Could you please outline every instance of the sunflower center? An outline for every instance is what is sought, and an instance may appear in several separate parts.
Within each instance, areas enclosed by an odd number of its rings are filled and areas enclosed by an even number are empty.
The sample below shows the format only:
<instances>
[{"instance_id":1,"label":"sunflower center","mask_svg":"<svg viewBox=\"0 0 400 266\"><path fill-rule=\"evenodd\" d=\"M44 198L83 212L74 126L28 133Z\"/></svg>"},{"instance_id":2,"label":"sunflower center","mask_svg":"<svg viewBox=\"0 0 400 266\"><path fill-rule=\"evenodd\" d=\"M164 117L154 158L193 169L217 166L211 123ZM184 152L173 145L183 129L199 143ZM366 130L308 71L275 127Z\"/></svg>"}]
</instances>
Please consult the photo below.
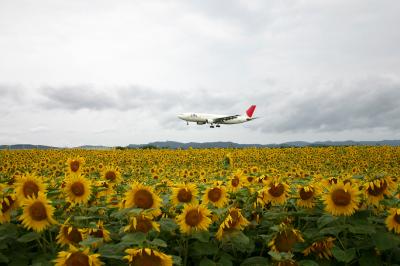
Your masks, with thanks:
<instances>
[{"instance_id":1,"label":"sunflower center","mask_svg":"<svg viewBox=\"0 0 400 266\"><path fill-rule=\"evenodd\" d=\"M141 256L135 257L130 265L137 266L157 266L162 265L162 260L152 252L151 251L151 255L149 255L145 252L142 252Z\"/></svg>"},{"instance_id":2,"label":"sunflower center","mask_svg":"<svg viewBox=\"0 0 400 266\"><path fill-rule=\"evenodd\" d=\"M147 219L144 219L140 218L137 220L136 229L136 230L141 232L145 233L149 232L152 228L152 226L151 222Z\"/></svg>"},{"instance_id":3,"label":"sunflower center","mask_svg":"<svg viewBox=\"0 0 400 266\"><path fill-rule=\"evenodd\" d=\"M7 202L3 200L1 206L1 211L2 213L6 213L11 207L14 202L15 202L12 198L11 196L7 196L6 199L8 200L9 204L5 203Z\"/></svg>"},{"instance_id":4,"label":"sunflower center","mask_svg":"<svg viewBox=\"0 0 400 266\"><path fill-rule=\"evenodd\" d=\"M387 182L385 181L383 181L380 186L381 187L374 186L373 190L370 186L368 189L368 193L373 196L378 196L380 195L386 190L387 186Z\"/></svg>"},{"instance_id":5,"label":"sunflower center","mask_svg":"<svg viewBox=\"0 0 400 266\"><path fill-rule=\"evenodd\" d=\"M191 210L186 214L185 219L186 224L187 224L193 227L197 225L201 222L202 218L202 217L201 213L197 210Z\"/></svg>"},{"instance_id":6,"label":"sunflower center","mask_svg":"<svg viewBox=\"0 0 400 266\"><path fill-rule=\"evenodd\" d=\"M270 195L271 194L274 197L280 197L284 192L284 188L283 184L279 183L277 186L273 185L271 187L268 191Z\"/></svg>"},{"instance_id":7,"label":"sunflower center","mask_svg":"<svg viewBox=\"0 0 400 266\"><path fill-rule=\"evenodd\" d=\"M74 228L68 233L69 229L68 227L64 227L63 232L67 240L68 240L73 243L77 244L82 241L82 235L79 231L78 229Z\"/></svg>"},{"instance_id":8,"label":"sunflower center","mask_svg":"<svg viewBox=\"0 0 400 266\"><path fill-rule=\"evenodd\" d=\"M329 179L329 184L337 184L338 180L336 178L333 178Z\"/></svg>"},{"instance_id":9,"label":"sunflower center","mask_svg":"<svg viewBox=\"0 0 400 266\"><path fill-rule=\"evenodd\" d=\"M148 191L144 189L141 189L137 191L134 196L134 202L136 206L140 208L147 209L151 208L153 205L153 198L152 194Z\"/></svg>"},{"instance_id":10,"label":"sunflower center","mask_svg":"<svg viewBox=\"0 0 400 266\"><path fill-rule=\"evenodd\" d=\"M106 179L110 181L115 181L116 177L116 175L114 171L108 171L105 176Z\"/></svg>"},{"instance_id":11,"label":"sunflower center","mask_svg":"<svg viewBox=\"0 0 400 266\"><path fill-rule=\"evenodd\" d=\"M103 238L104 234L102 229L97 229L99 230L93 231L91 232L90 235L95 237L98 238Z\"/></svg>"},{"instance_id":12,"label":"sunflower center","mask_svg":"<svg viewBox=\"0 0 400 266\"><path fill-rule=\"evenodd\" d=\"M296 242L297 242L297 238L295 234L291 231L287 231L287 232L279 232L274 242L274 244L276 248L279 252L287 252L291 251L291 250Z\"/></svg>"},{"instance_id":13,"label":"sunflower center","mask_svg":"<svg viewBox=\"0 0 400 266\"><path fill-rule=\"evenodd\" d=\"M336 204L334 205L342 206L346 206L350 204L351 200L351 195L343 189L337 189L333 191L331 195L332 201Z\"/></svg>"},{"instance_id":14,"label":"sunflower center","mask_svg":"<svg viewBox=\"0 0 400 266\"><path fill-rule=\"evenodd\" d=\"M34 221L41 221L47 218L47 214L46 209L43 203L38 201L35 201L29 208L29 213L31 217Z\"/></svg>"},{"instance_id":15,"label":"sunflower center","mask_svg":"<svg viewBox=\"0 0 400 266\"><path fill-rule=\"evenodd\" d=\"M80 166L80 162L76 160L74 160L70 162L70 168L72 172L76 172L78 171Z\"/></svg>"},{"instance_id":16,"label":"sunflower center","mask_svg":"<svg viewBox=\"0 0 400 266\"><path fill-rule=\"evenodd\" d=\"M299 193L302 200L307 200L313 197L313 192L312 190L306 191L303 189L305 188L301 188Z\"/></svg>"},{"instance_id":17,"label":"sunflower center","mask_svg":"<svg viewBox=\"0 0 400 266\"><path fill-rule=\"evenodd\" d=\"M71 185L71 190L74 195L80 197L78 196L83 196L85 192L85 188L83 184L80 182L76 182Z\"/></svg>"},{"instance_id":18,"label":"sunflower center","mask_svg":"<svg viewBox=\"0 0 400 266\"><path fill-rule=\"evenodd\" d=\"M228 222L229 228L233 228L234 227L238 224L240 220L238 211L236 210L234 210L230 212L231 219L232 220Z\"/></svg>"},{"instance_id":19,"label":"sunflower center","mask_svg":"<svg viewBox=\"0 0 400 266\"><path fill-rule=\"evenodd\" d=\"M222 192L220 188L216 187L210 190L209 191L207 195L208 195L209 200L213 201L211 202L216 202L221 198L222 194Z\"/></svg>"},{"instance_id":20,"label":"sunflower center","mask_svg":"<svg viewBox=\"0 0 400 266\"><path fill-rule=\"evenodd\" d=\"M65 263L66 266L89 266L89 260L88 256L80 252L74 252L76 253L72 253L68 258Z\"/></svg>"},{"instance_id":21,"label":"sunflower center","mask_svg":"<svg viewBox=\"0 0 400 266\"><path fill-rule=\"evenodd\" d=\"M397 224L400 224L400 215L396 213L394 216L394 220L395 220Z\"/></svg>"},{"instance_id":22,"label":"sunflower center","mask_svg":"<svg viewBox=\"0 0 400 266\"><path fill-rule=\"evenodd\" d=\"M23 186L23 192L25 197L29 197L28 196L32 197L34 194L36 197L38 196L39 188L37 184L33 181L26 181Z\"/></svg>"},{"instance_id":23,"label":"sunflower center","mask_svg":"<svg viewBox=\"0 0 400 266\"><path fill-rule=\"evenodd\" d=\"M181 202L190 202L192 198L192 194L190 190L184 189L180 189L178 193L177 197L180 203Z\"/></svg>"},{"instance_id":24,"label":"sunflower center","mask_svg":"<svg viewBox=\"0 0 400 266\"><path fill-rule=\"evenodd\" d=\"M236 176L232 179L231 184L233 187L237 187L238 186L240 181L238 177Z\"/></svg>"}]
</instances>

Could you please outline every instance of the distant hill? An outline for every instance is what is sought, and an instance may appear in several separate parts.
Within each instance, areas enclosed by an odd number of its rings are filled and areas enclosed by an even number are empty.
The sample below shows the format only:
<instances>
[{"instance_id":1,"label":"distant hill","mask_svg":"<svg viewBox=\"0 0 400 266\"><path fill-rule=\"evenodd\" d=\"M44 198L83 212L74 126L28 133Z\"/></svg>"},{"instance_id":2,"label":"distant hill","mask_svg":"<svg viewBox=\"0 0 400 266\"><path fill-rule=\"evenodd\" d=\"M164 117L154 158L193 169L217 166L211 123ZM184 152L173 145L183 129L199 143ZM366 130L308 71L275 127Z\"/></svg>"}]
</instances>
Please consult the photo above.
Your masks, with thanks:
<instances>
[{"instance_id":1,"label":"distant hill","mask_svg":"<svg viewBox=\"0 0 400 266\"><path fill-rule=\"evenodd\" d=\"M277 144L240 144L232 142L208 142L202 143L194 142L184 143L172 141L154 142L149 143L144 145L132 144L128 145L127 148L141 148L145 146L153 146L159 148L180 149L186 149L190 147L195 148L239 148L258 147L256 148L265 147L304 147L311 146L309 147L322 146L400 146L400 140L393 140L371 141L350 141L334 141L312 142L296 141Z\"/></svg>"},{"instance_id":2,"label":"distant hill","mask_svg":"<svg viewBox=\"0 0 400 266\"><path fill-rule=\"evenodd\" d=\"M16 144L14 145L0 145L0 149L21 150L19 149L40 149L44 150L49 149L58 149L58 147L54 147L42 145L23 144Z\"/></svg>"},{"instance_id":3,"label":"distant hill","mask_svg":"<svg viewBox=\"0 0 400 266\"><path fill-rule=\"evenodd\" d=\"M267 147L273 148L282 147L313 147L336 146L400 146L400 140L363 141L355 141L349 140L347 141L331 141L313 142L295 141L276 144L240 144L232 142L206 142L202 143L196 142L183 143L174 141L165 141L151 142L147 144L130 144L125 147L119 147L122 148L134 149L143 148L149 148L188 149L189 147L196 148L245 148L254 147L258 148ZM64 148L41 145L23 144L16 144L14 145L0 145L0 149L20 150L21 149L62 149ZM73 148L93 150L104 150L113 149L114 147L103 146L99 145L83 145L85 146L73 147Z\"/></svg>"}]
</instances>

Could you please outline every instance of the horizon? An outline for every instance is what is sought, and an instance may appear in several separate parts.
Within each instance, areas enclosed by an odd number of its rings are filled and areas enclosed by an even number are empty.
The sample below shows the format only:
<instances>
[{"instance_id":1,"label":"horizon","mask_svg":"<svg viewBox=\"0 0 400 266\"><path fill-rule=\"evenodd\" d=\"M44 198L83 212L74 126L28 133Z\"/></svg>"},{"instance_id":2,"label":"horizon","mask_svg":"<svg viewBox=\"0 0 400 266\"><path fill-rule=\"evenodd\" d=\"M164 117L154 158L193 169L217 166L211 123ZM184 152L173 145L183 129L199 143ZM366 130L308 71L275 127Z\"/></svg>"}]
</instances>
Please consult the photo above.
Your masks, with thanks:
<instances>
[{"instance_id":1,"label":"horizon","mask_svg":"<svg viewBox=\"0 0 400 266\"><path fill-rule=\"evenodd\" d=\"M116 2L83 0L78 2L38 0L33 2L5 0L0 2L0 95L0 143L7 145L14 143L43 143L40 145L69 147L98 143L107 146L122 146L128 143L148 143L158 139L175 139L181 142L201 142L228 141L247 144L262 143L280 143L299 140L313 142L324 140L340 141L351 139L366 141L373 139L400 139L400 49L400 35L395 25L400 25L400 2L364 0L344 1L240 1L157 1L135 2L124 0ZM199 125L188 125L175 116L180 113L197 111L203 113L242 114L253 104L258 106L254 115L261 118L247 123L212 129Z\"/></svg>"},{"instance_id":2,"label":"horizon","mask_svg":"<svg viewBox=\"0 0 400 266\"><path fill-rule=\"evenodd\" d=\"M277 143L241 143L230 141L216 141L198 142L194 141L186 142L170 140L158 141L153 141L145 143L131 143L123 145L114 145L116 146L97 144L86 144L74 146L67 146L38 144L26 143L4 144L0 143L0 146L14 146L21 145L38 146L42 146L58 148L76 148L88 146L89 147L105 147L109 148L120 147L129 147L130 145L135 146L142 146L151 145L155 143L163 143L172 142L186 145L193 143L199 144L220 143L230 143L240 145L260 145L264 146L271 145L282 145L294 143L304 143L311 144L328 143L355 142L353 143L374 142L378 143L381 142L400 142L400 139L393 139L371 140L353 140L350 139L346 140L340 140L336 141L328 140L306 141L298 140L288 141Z\"/></svg>"}]
</instances>

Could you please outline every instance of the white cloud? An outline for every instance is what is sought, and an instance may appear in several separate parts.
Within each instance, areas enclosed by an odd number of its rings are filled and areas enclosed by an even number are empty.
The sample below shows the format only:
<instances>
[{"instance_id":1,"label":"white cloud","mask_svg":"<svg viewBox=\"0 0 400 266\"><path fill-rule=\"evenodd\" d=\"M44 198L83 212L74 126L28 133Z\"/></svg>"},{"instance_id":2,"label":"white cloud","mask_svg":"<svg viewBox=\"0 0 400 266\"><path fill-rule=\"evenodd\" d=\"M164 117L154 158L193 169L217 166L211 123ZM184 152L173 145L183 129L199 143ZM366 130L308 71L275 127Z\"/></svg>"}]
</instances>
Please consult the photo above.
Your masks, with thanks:
<instances>
[{"instance_id":1,"label":"white cloud","mask_svg":"<svg viewBox=\"0 0 400 266\"><path fill-rule=\"evenodd\" d=\"M60 1L40 0L34 1L0 1L0 102L0 123L5 130L1 135L0 143L28 142L54 145L101 144L125 144L167 139L190 141L226 140L265 143L299 139L310 140L335 139L374 139L398 137L399 111L395 103L400 77L400 36L396 27L400 22L398 1L297 1L293 0L259 1L109 1ZM258 104L257 115L264 117L248 124L211 131L204 127L187 127L175 118L175 114L184 111L199 111L237 113L253 103Z\"/></svg>"}]
</instances>

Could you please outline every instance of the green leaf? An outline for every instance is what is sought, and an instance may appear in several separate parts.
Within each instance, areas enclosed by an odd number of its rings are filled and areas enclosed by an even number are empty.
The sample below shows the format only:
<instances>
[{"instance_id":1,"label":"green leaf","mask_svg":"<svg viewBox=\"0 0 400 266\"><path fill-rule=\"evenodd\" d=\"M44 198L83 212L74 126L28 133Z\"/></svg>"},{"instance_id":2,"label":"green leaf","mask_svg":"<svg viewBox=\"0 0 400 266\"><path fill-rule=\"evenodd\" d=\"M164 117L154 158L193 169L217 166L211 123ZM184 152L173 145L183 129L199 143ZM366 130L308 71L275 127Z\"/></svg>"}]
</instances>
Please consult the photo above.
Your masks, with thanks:
<instances>
[{"instance_id":1,"label":"green leaf","mask_svg":"<svg viewBox=\"0 0 400 266\"><path fill-rule=\"evenodd\" d=\"M334 226L332 227L327 227L320 230L319 234L322 235L333 235L337 236L338 234L344 230L345 229L341 226Z\"/></svg>"},{"instance_id":2,"label":"green leaf","mask_svg":"<svg viewBox=\"0 0 400 266\"><path fill-rule=\"evenodd\" d=\"M146 237L146 235L142 232L137 232L133 233L129 233L122 237L122 242L127 242L131 244L132 245L140 245L145 241Z\"/></svg>"},{"instance_id":3,"label":"green leaf","mask_svg":"<svg viewBox=\"0 0 400 266\"><path fill-rule=\"evenodd\" d=\"M16 225L11 223L8 223L0 225L0 241L2 241L8 238L15 239L17 239L18 235L18 229Z\"/></svg>"},{"instance_id":4,"label":"green leaf","mask_svg":"<svg viewBox=\"0 0 400 266\"><path fill-rule=\"evenodd\" d=\"M9 261L9 260L6 256L1 253L0 254L0 263L8 263Z\"/></svg>"},{"instance_id":5,"label":"green leaf","mask_svg":"<svg viewBox=\"0 0 400 266\"><path fill-rule=\"evenodd\" d=\"M100 218L97 216L75 216L74 219L74 221L80 221L89 220L97 218Z\"/></svg>"},{"instance_id":6,"label":"green leaf","mask_svg":"<svg viewBox=\"0 0 400 266\"><path fill-rule=\"evenodd\" d=\"M16 240L19 242L25 243L33 241L40 238L40 234L39 234L35 232L30 232L28 233L23 235Z\"/></svg>"},{"instance_id":7,"label":"green leaf","mask_svg":"<svg viewBox=\"0 0 400 266\"><path fill-rule=\"evenodd\" d=\"M191 245L190 246L190 252L191 256L215 255L218 251L218 247L213 243L204 243L196 241Z\"/></svg>"},{"instance_id":8,"label":"green leaf","mask_svg":"<svg viewBox=\"0 0 400 266\"><path fill-rule=\"evenodd\" d=\"M270 265L268 258L257 256L255 257L251 257L244 260L240 265L241 266L263 266Z\"/></svg>"},{"instance_id":9,"label":"green leaf","mask_svg":"<svg viewBox=\"0 0 400 266\"><path fill-rule=\"evenodd\" d=\"M167 244L164 240L156 238L157 239L155 239L149 243L155 246L163 247L167 247Z\"/></svg>"},{"instance_id":10,"label":"green leaf","mask_svg":"<svg viewBox=\"0 0 400 266\"><path fill-rule=\"evenodd\" d=\"M216 266L217 264L211 260L207 258L203 258L200 262L200 264L198 265L203 266Z\"/></svg>"},{"instance_id":11,"label":"green leaf","mask_svg":"<svg viewBox=\"0 0 400 266\"><path fill-rule=\"evenodd\" d=\"M351 233L358 234L367 234L365 235L376 234L375 227L371 225L363 225L351 226L351 224L348 228Z\"/></svg>"},{"instance_id":12,"label":"green leaf","mask_svg":"<svg viewBox=\"0 0 400 266\"><path fill-rule=\"evenodd\" d=\"M340 249L339 247L335 246L334 248L333 246L332 252L333 256L339 261L343 262L348 263L354 259L355 257L356 259L356 249L354 248L349 249L345 250Z\"/></svg>"},{"instance_id":13,"label":"green leaf","mask_svg":"<svg viewBox=\"0 0 400 266\"><path fill-rule=\"evenodd\" d=\"M221 257L218 262L218 264L221 264L223 266L233 266L232 261L228 258L224 256L225 257Z\"/></svg>"},{"instance_id":14,"label":"green leaf","mask_svg":"<svg viewBox=\"0 0 400 266\"><path fill-rule=\"evenodd\" d=\"M381 251L390 249L394 248L398 246L400 241L399 237L396 236L391 233L383 231L376 233L373 238L376 246Z\"/></svg>"},{"instance_id":15,"label":"green leaf","mask_svg":"<svg viewBox=\"0 0 400 266\"><path fill-rule=\"evenodd\" d=\"M359 260L359 262L360 266L378 266L382 265L382 261L381 261L380 257L373 254L374 251L369 251L371 252L363 252Z\"/></svg>"},{"instance_id":16,"label":"green leaf","mask_svg":"<svg viewBox=\"0 0 400 266\"><path fill-rule=\"evenodd\" d=\"M230 240L235 248L239 249L243 249L245 248L249 245L250 241L249 237L245 235L242 231L240 231L234 234L230 237Z\"/></svg>"},{"instance_id":17,"label":"green leaf","mask_svg":"<svg viewBox=\"0 0 400 266\"><path fill-rule=\"evenodd\" d=\"M173 264L174 265L182 265L182 261L181 257L173 255L172 254Z\"/></svg>"},{"instance_id":18,"label":"green leaf","mask_svg":"<svg viewBox=\"0 0 400 266\"><path fill-rule=\"evenodd\" d=\"M102 242L103 240L103 238L95 238L90 236L83 240L84 241L79 242L80 245L85 246L90 246L95 243Z\"/></svg>"},{"instance_id":19,"label":"green leaf","mask_svg":"<svg viewBox=\"0 0 400 266\"><path fill-rule=\"evenodd\" d=\"M319 266L319 265L316 261L312 260L301 260L303 261L299 261L299 266Z\"/></svg>"},{"instance_id":20,"label":"green leaf","mask_svg":"<svg viewBox=\"0 0 400 266\"><path fill-rule=\"evenodd\" d=\"M210 232L205 230L206 231L200 231L193 233L191 237L200 241L201 242L208 243L210 238Z\"/></svg>"},{"instance_id":21,"label":"green leaf","mask_svg":"<svg viewBox=\"0 0 400 266\"><path fill-rule=\"evenodd\" d=\"M326 214L322 216L317 220L317 225L320 230L323 226L324 227L329 224L337 220L337 217L335 217L331 215Z\"/></svg>"},{"instance_id":22,"label":"green leaf","mask_svg":"<svg viewBox=\"0 0 400 266\"><path fill-rule=\"evenodd\" d=\"M161 218L159 222L160 226L160 230L163 231L171 232L176 230L178 227L178 226L175 221L175 220L168 218Z\"/></svg>"}]
</instances>

